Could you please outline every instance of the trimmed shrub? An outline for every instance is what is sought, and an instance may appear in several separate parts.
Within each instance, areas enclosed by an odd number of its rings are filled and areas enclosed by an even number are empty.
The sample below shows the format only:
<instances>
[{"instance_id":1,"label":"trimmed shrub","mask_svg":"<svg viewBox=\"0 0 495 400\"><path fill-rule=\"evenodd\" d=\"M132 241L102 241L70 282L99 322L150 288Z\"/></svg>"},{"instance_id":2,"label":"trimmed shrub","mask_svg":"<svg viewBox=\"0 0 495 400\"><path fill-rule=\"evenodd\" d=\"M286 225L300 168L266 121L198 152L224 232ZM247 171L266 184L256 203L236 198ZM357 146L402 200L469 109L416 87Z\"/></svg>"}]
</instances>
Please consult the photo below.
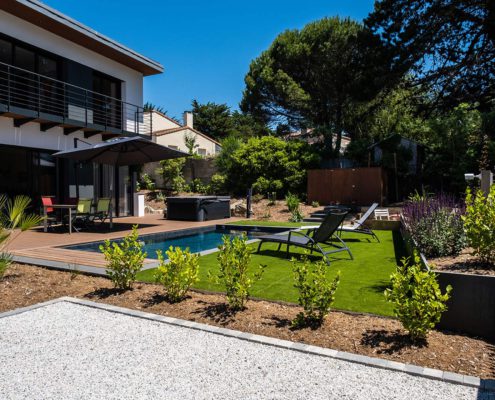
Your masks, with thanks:
<instances>
[{"instance_id":1,"label":"trimmed shrub","mask_svg":"<svg viewBox=\"0 0 495 400\"><path fill-rule=\"evenodd\" d=\"M167 263L161 250L157 251L159 265L155 274L155 280L164 286L168 300L171 302L178 302L184 299L191 286L198 281L199 263L199 256L190 253L189 249L183 250L179 247L175 247L171 246L166 252L168 259Z\"/></svg>"},{"instance_id":2,"label":"trimmed shrub","mask_svg":"<svg viewBox=\"0 0 495 400\"><path fill-rule=\"evenodd\" d=\"M289 192L286 196L286 204L291 216L289 219L290 222L299 222L303 220L303 216L300 210L300 201L298 197L299 196L294 195Z\"/></svg>"},{"instance_id":3,"label":"trimmed shrub","mask_svg":"<svg viewBox=\"0 0 495 400\"><path fill-rule=\"evenodd\" d=\"M466 244L466 240L462 218L464 207L456 202L454 198L446 195L440 195L435 197L415 197L411 200L407 202L403 209L403 214L406 219L410 233L422 253L429 257L451 256L459 254Z\"/></svg>"},{"instance_id":4,"label":"trimmed shrub","mask_svg":"<svg viewBox=\"0 0 495 400\"><path fill-rule=\"evenodd\" d=\"M247 238L244 234L241 236L237 236L232 239L227 236L223 236L223 244L219 247L220 251L217 257L220 270L216 281L224 285L229 306L232 310L236 311L244 309L245 303L249 296L250 290L254 282L260 280L265 267L260 265L258 271L254 274L250 276L248 272L251 255L250 249L247 244Z\"/></svg>"},{"instance_id":5,"label":"trimmed shrub","mask_svg":"<svg viewBox=\"0 0 495 400\"><path fill-rule=\"evenodd\" d=\"M125 237L121 244L107 240L99 247L107 262L107 274L117 288L124 290L131 289L134 282L135 282L137 273L142 269L144 261L147 255L142 249L143 245L139 242L138 235L137 225L132 227L132 232Z\"/></svg>"},{"instance_id":6,"label":"trimmed shrub","mask_svg":"<svg viewBox=\"0 0 495 400\"><path fill-rule=\"evenodd\" d=\"M465 230L469 244L474 250L474 255L479 256L482 261L491 264L495 264L495 185L492 185L489 193L486 197L480 189L473 195L470 189L467 189L466 200L466 212L463 218Z\"/></svg>"},{"instance_id":7,"label":"trimmed shrub","mask_svg":"<svg viewBox=\"0 0 495 400\"><path fill-rule=\"evenodd\" d=\"M446 303L450 297L452 290L451 285L447 286L445 293L442 293L437 280L437 276L434 271L425 269L421 264L419 256L415 253L413 262L410 266L409 258L402 259L402 265L398 266L395 273L391 275L391 288L386 289L384 293L387 300L393 304L395 316L398 318L413 340L418 340L425 339L429 331L434 328L439 321L443 312L447 310Z\"/></svg>"},{"instance_id":8,"label":"trimmed shrub","mask_svg":"<svg viewBox=\"0 0 495 400\"><path fill-rule=\"evenodd\" d=\"M294 327L321 325L325 318L329 313L332 305L335 299L335 293L340 281L340 270L333 280L327 279L327 270L328 266L321 260L317 262L312 266L306 255L299 261L295 259L292 260L295 283L294 286L298 291L299 295L298 300L299 305L303 307L304 312L299 313L292 323Z\"/></svg>"}]
</instances>

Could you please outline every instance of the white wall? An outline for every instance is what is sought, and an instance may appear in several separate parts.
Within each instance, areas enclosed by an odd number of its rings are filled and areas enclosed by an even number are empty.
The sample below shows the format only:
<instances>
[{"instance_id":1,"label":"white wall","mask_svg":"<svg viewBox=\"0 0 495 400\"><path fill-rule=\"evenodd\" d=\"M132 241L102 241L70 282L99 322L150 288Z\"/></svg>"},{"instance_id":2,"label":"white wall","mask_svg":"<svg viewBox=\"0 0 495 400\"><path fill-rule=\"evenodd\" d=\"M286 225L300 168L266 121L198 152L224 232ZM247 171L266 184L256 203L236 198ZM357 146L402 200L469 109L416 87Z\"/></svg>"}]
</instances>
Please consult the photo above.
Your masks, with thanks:
<instances>
[{"instance_id":1,"label":"white wall","mask_svg":"<svg viewBox=\"0 0 495 400\"><path fill-rule=\"evenodd\" d=\"M177 146L178 149L187 152L189 151L185 145L184 138L187 131L190 134L194 134L194 132L190 131L186 128L184 130L163 135L159 136L155 136L154 139L157 143L166 146ZM206 156L212 156L216 154L216 144L212 141L203 136L196 134L196 142L199 146L197 150L200 149L206 149Z\"/></svg>"},{"instance_id":2,"label":"white wall","mask_svg":"<svg viewBox=\"0 0 495 400\"><path fill-rule=\"evenodd\" d=\"M25 21L19 18L0 10L0 32L32 45L77 62L112 76L125 82L122 86L122 99L127 102L139 106L143 106L143 75L139 72L85 48ZM125 23L122 27L125 29Z\"/></svg>"},{"instance_id":3,"label":"white wall","mask_svg":"<svg viewBox=\"0 0 495 400\"><path fill-rule=\"evenodd\" d=\"M169 129L180 127L181 125L168 118L164 116L160 113L154 111L150 114L152 114L152 126L153 132Z\"/></svg>"},{"instance_id":4,"label":"white wall","mask_svg":"<svg viewBox=\"0 0 495 400\"><path fill-rule=\"evenodd\" d=\"M63 128L57 127L50 129L45 132L41 131L39 123L27 123L18 128L14 127L12 118L0 117L0 144L10 145L50 150L67 150L74 147L74 138L76 137L89 143L97 143L102 141L101 135L96 135L86 139L83 132L79 131L68 135L63 135ZM85 143L79 143L77 147L83 147Z\"/></svg>"}]
</instances>

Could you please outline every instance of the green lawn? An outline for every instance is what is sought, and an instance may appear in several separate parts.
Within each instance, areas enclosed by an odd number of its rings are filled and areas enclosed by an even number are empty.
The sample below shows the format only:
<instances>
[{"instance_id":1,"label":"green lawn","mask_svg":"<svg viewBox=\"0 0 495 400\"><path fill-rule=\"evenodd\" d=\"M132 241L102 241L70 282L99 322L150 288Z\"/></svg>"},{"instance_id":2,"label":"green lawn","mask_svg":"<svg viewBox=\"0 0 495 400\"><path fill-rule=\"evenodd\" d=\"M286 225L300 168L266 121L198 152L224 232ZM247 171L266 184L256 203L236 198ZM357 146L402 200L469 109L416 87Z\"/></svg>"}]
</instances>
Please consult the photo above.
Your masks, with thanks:
<instances>
[{"instance_id":1,"label":"green lawn","mask_svg":"<svg viewBox=\"0 0 495 400\"><path fill-rule=\"evenodd\" d=\"M260 220L243 220L226 224L229 225L233 225L256 226L272 226L293 227L317 225L319 223L303 222L298 223L292 222L282 222L278 221Z\"/></svg>"},{"instance_id":2,"label":"green lawn","mask_svg":"<svg viewBox=\"0 0 495 400\"><path fill-rule=\"evenodd\" d=\"M387 316L392 315L392 308L384 299L383 292L389 282L390 275L394 270L397 262L404 254L404 250L402 240L398 232L384 231L376 231L382 243L377 243L367 236L348 233L344 237L354 256L354 260L350 260L346 252L336 253L331 259L331 264L328 268L329 277L333 277L337 271L341 271L341 281L337 291L334 308L344 310L372 313ZM291 261L285 258L285 251L276 252L276 244L266 243L259 254L254 253L257 247L257 243L250 246L253 250L251 265L253 269L262 264L267 265L262 279L255 284L252 289L252 296L272 300L279 300L297 303L297 293L293 285L293 277ZM222 286L208 280L207 275L210 270L214 275L218 270L216 254L214 253L200 258L200 279L195 288L222 292ZM154 269L140 272L137 279L153 282ZM291 255L296 256L302 253L303 249L291 248Z\"/></svg>"}]
</instances>

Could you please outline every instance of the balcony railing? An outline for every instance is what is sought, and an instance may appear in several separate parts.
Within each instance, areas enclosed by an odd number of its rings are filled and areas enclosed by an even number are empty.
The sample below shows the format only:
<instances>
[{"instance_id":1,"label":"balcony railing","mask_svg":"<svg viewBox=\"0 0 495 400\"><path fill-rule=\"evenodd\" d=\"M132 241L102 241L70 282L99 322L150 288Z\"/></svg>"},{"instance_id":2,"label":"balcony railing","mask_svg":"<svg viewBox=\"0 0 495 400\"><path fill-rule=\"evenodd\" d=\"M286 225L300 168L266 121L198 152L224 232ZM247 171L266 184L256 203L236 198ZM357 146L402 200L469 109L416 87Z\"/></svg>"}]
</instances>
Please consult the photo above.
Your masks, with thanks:
<instances>
[{"instance_id":1,"label":"balcony railing","mask_svg":"<svg viewBox=\"0 0 495 400\"><path fill-rule=\"evenodd\" d=\"M22 122L36 121L46 128L61 126L66 134L79 130L84 131L86 136L97 134L129 134L152 135L151 115L144 112L143 108L123 101L64 82L0 62L0 115L10 116Z\"/></svg>"}]
</instances>

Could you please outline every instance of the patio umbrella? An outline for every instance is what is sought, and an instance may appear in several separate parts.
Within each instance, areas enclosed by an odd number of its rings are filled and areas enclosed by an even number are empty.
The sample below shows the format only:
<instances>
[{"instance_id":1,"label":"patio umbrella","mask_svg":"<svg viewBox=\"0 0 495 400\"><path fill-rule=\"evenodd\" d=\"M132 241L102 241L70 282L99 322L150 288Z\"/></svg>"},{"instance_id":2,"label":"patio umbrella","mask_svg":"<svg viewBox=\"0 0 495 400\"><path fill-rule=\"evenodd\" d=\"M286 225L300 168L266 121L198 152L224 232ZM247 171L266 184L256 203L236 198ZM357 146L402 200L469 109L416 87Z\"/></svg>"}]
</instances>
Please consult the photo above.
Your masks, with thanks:
<instances>
[{"instance_id":1,"label":"patio umbrella","mask_svg":"<svg viewBox=\"0 0 495 400\"><path fill-rule=\"evenodd\" d=\"M113 139L83 148L75 148L70 150L58 152L52 155L55 157L71 159L77 162L91 162L115 166L122 166L139 165L145 163L189 156L189 154L184 152L166 147L139 136L123 137ZM112 215L112 209L110 209L110 228L113 224ZM110 188L111 198L113 198L113 186Z\"/></svg>"},{"instance_id":2,"label":"patio umbrella","mask_svg":"<svg viewBox=\"0 0 495 400\"><path fill-rule=\"evenodd\" d=\"M78 162L91 162L116 166L138 165L150 162L190 156L184 152L166 147L139 136L117 138L83 148L75 148L70 150L58 152L53 155L55 157L71 159Z\"/></svg>"}]
</instances>

